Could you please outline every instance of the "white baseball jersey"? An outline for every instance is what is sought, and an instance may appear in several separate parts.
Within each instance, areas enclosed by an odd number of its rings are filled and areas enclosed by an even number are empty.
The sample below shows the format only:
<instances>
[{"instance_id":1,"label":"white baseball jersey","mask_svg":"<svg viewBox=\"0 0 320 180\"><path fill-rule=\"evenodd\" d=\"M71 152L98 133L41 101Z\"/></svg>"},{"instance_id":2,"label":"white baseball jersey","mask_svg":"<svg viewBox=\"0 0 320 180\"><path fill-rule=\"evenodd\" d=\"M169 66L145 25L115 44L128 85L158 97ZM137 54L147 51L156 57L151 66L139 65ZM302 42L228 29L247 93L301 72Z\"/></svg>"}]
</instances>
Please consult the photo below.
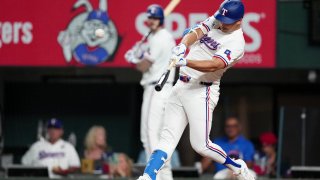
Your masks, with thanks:
<instances>
[{"instance_id":1,"label":"white baseball jersey","mask_svg":"<svg viewBox=\"0 0 320 180\"><path fill-rule=\"evenodd\" d=\"M149 51L152 63L152 65L147 72L143 73L143 76L140 82L142 86L158 81L161 75L162 75L169 64L171 55L172 53L172 49L176 44L173 37L172 36L167 30L163 28L157 32L152 34L148 37L148 41L147 44ZM169 78L168 77L168 82L173 82L174 76L174 72L175 71L171 72Z\"/></svg>"},{"instance_id":2,"label":"white baseball jersey","mask_svg":"<svg viewBox=\"0 0 320 180\"><path fill-rule=\"evenodd\" d=\"M49 172L49 176L52 178L60 177L62 176L57 175L52 172L52 168L58 166L63 169L66 169L70 167L80 167L80 160L78 155L74 147L69 143L61 139L56 142L57 143L52 144L49 142L45 140L41 140L33 144L31 147L25 154L22 158L22 164L25 165L40 166L44 166L48 167Z\"/></svg>"},{"instance_id":3,"label":"white baseball jersey","mask_svg":"<svg viewBox=\"0 0 320 180\"><path fill-rule=\"evenodd\" d=\"M180 70L181 74L190 76L192 80L193 79L206 82L214 82L219 84L222 76L225 71L236 63L244 54L244 49L245 41L243 36L243 32L241 28L231 33L225 33L218 29L213 28L215 18L212 16L206 20L201 23L198 27L202 30L205 35L199 40L191 46L190 52L188 54L186 58L192 60L208 60L214 57L218 58L224 62L226 68L213 72L206 73L198 71L194 69L187 67L182 67Z\"/></svg>"}]
</instances>

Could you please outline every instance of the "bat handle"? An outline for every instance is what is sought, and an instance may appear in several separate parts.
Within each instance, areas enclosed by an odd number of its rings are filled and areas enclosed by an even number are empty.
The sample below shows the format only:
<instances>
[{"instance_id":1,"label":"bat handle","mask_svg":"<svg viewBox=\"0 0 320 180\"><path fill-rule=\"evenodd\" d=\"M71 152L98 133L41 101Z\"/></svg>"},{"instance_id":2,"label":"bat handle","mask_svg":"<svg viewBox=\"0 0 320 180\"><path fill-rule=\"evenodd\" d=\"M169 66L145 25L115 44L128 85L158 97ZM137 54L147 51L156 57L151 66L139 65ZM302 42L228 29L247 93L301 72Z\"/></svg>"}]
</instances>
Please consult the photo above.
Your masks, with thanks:
<instances>
[{"instance_id":1,"label":"bat handle","mask_svg":"<svg viewBox=\"0 0 320 180\"><path fill-rule=\"evenodd\" d=\"M176 61L173 59L171 59L171 61L167 69L167 70L171 70L175 65Z\"/></svg>"}]
</instances>

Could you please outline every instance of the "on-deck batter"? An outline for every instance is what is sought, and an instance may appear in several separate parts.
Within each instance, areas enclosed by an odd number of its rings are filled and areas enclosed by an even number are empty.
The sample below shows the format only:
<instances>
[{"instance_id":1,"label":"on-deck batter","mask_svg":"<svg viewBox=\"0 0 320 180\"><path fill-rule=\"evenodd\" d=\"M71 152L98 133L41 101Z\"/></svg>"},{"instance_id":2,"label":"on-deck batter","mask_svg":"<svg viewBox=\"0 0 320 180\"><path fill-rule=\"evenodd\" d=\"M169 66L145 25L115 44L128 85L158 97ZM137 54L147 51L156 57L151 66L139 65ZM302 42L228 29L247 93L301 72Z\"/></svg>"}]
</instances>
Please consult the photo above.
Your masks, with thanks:
<instances>
[{"instance_id":1,"label":"on-deck batter","mask_svg":"<svg viewBox=\"0 0 320 180\"><path fill-rule=\"evenodd\" d=\"M210 158L217 162L230 168L239 179L245 179L250 180L255 178L250 173L244 161L240 159L236 160L229 158L221 147L211 142L209 138L211 127L212 119L211 115L218 101L220 80L224 72L235 64L244 54L245 41L241 27L241 21L244 15L244 6L242 2L238 0L225 0L215 14L204 21L191 30L182 40L180 44L173 49L173 58L177 66L181 67L180 81L174 86L165 110L165 123L157 149L153 153L145 170L143 176L140 176L139 180L155 180L157 172L160 170L166 160L170 157L178 142L187 124L189 123L190 129L190 138L191 144L195 151L202 155ZM187 47L191 47L190 51L186 58L184 57Z\"/></svg>"},{"instance_id":2,"label":"on-deck batter","mask_svg":"<svg viewBox=\"0 0 320 180\"><path fill-rule=\"evenodd\" d=\"M174 78L174 70L169 77L167 83L160 92L155 92L154 86L162 74L166 69L170 61L172 48L176 45L173 37L167 30L163 28L164 18L164 13L162 7L158 5L150 5L147 10L147 14L148 18L147 23L149 28L152 32L148 38L146 43L141 45L137 45L128 51L125 56L128 62L136 64L136 68L142 72L143 76L140 82L144 89L141 113L141 140L145 149L147 158L151 157L151 153L155 150L160 138L160 132L163 126L164 110L167 100L172 89L172 85ZM157 175L158 179L165 180L169 180L173 179L171 170L170 169L170 162L167 162L162 172Z\"/></svg>"}]
</instances>

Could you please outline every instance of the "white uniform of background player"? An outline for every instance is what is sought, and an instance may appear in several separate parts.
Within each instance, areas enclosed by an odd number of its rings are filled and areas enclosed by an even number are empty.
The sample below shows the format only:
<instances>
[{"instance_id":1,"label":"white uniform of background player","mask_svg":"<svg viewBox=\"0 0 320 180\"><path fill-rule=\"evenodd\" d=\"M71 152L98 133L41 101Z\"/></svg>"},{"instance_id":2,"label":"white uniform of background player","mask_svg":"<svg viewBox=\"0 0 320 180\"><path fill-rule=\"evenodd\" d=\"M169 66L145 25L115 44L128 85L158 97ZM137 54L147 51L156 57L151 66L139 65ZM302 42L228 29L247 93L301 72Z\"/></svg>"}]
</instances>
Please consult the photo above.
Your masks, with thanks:
<instances>
[{"instance_id":1,"label":"white uniform of background player","mask_svg":"<svg viewBox=\"0 0 320 180\"><path fill-rule=\"evenodd\" d=\"M255 178L250 173L244 161L240 159L236 160L230 159L221 147L211 142L209 136L212 124L212 114L219 98L219 90L220 80L224 72L238 61L244 54L245 41L241 27L241 20L244 14L244 6L240 0L226 0L221 5L216 14L201 23L182 39L181 44L174 48L173 53L173 58L176 65L181 67L180 79L174 87L166 107L165 116L165 123L157 149L153 153L143 175L138 179L145 180L156 180L156 174L161 168L164 161L170 157L178 143L184 130L188 123L190 128L190 141L193 149L201 155L212 159L219 163L223 164L232 170L239 179L246 179L250 180ZM184 57L187 47L191 47L190 51L186 58Z\"/></svg>"},{"instance_id":2,"label":"white uniform of background player","mask_svg":"<svg viewBox=\"0 0 320 180\"><path fill-rule=\"evenodd\" d=\"M22 158L22 165L39 166L44 166L48 167L49 173L49 178L58 178L62 175L66 175L71 172L74 171L80 167L80 160L78 155L74 147L69 143L61 139L60 133L62 126L61 122L56 119L52 119L48 122L48 126L49 140L44 140L44 139L34 143L31 147L25 154ZM55 142L51 141L55 138Z\"/></svg>"},{"instance_id":3,"label":"white uniform of background player","mask_svg":"<svg viewBox=\"0 0 320 180\"><path fill-rule=\"evenodd\" d=\"M136 64L137 69L144 73L140 82L144 89L141 113L141 138L146 154L147 160L158 144L160 137L160 133L163 126L164 108L172 88L172 84L174 80L174 70L169 77L167 83L160 92L155 91L154 86L166 69L170 61L172 49L176 44L172 35L165 29L163 27L164 16L162 7L158 5L150 5L147 11L148 19L147 24L152 32L145 43L141 45L137 44L134 48L128 51L125 56L128 62ZM157 178L163 180L168 180L172 179L172 173L170 169L170 164L169 161Z\"/></svg>"}]
</instances>

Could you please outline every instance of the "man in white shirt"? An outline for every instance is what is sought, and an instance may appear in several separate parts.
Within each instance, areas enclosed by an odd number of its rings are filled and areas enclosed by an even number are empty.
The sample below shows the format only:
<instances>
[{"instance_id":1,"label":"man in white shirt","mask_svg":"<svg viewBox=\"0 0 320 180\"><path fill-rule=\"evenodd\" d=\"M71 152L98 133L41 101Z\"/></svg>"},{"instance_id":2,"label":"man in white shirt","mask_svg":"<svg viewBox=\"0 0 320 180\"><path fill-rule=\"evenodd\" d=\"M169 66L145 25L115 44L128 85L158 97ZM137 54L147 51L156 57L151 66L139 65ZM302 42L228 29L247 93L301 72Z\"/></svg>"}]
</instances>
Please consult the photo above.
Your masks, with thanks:
<instances>
[{"instance_id":1,"label":"man in white shirt","mask_svg":"<svg viewBox=\"0 0 320 180\"><path fill-rule=\"evenodd\" d=\"M209 158L231 169L238 179L245 180L254 180L253 176L249 171L244 161L240 159L234 160L227 156L224 150L219 146L211 142L209 135L212 124L212 118L211 116L219 98L219 90L220 80L224 72L236 63L243 56L245 43L241 26L241 22L244 15L244 4L239 0L225 0L215 14L204 21L191 30L188 34L184 36L180 44L173 49L173 54L172 58L176 66L181 67L179 80L173 88L165 110L164 127L161 133L160 141L152 155L144 172L143 176L139 176L139 180L155 180L157 174L161 169L165 161L169 159L177 145L186 126L189 124L190 130L190 141L193 149L201 155ZM185 58L185 54L188 47L190 47L190 51Z\"/></svg>"},{"instance_id":2,"label":"man in white shirt","mask_svg":"<svg viewBox=\"0 0 320 180\"><path fill-rule=\"evenodd\" d=\"M140 83L144 88L142 108L141 109L141 131L140 133L143 146L146 151L146 156L148 159L158 143L160 138L160 132L163 126L164 108L172 88L172 84L174 80L174 70L169 77L167 83L160 92L155 92L154 86L160 77L165 71L170 61L172 49L176 44L172 35L163 27L164 21L164 13L162 7L156 4L148 6L147 13L148 18L147 20L147 24L151 32L145 44L138 43L131 49L126 52L125 57L128 62L135 64L137 69L143 73ZM172 179L172 173L169 167L170 163L166 163L166 165L158 176L158 179L164 180L168 180Z\"/></svg>"},{"instance_id":3,"label":"man in white shirt","mask_svg":"<svg viewBox=\"0 0 320 180\"><path fill-rule=\"evenodd\" d=\"M59 119L51 118L47 123L48 140L40 140L33 144L29 150L25 154L22 158L22 165L39 166L44 166L48 167L49 174L50 178L57 178L68 175L70 173L74 172L80 168L80 160L78 155L75 149L71 144L67 142L62 139L63 131L62 123Z\"/></svg>"}]
</instances>

